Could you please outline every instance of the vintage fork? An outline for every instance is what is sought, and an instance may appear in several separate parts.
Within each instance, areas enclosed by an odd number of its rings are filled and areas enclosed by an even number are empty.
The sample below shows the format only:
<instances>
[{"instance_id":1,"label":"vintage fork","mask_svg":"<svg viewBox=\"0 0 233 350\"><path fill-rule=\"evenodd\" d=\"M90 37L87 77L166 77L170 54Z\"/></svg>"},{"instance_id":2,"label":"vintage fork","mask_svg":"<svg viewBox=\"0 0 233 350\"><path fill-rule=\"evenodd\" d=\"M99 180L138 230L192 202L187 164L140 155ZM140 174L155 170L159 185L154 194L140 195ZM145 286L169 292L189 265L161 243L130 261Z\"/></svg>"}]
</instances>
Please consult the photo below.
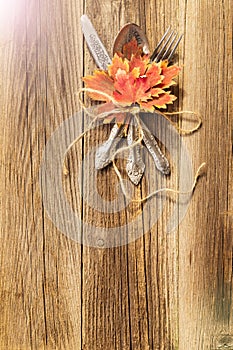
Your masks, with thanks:
<instances>
[{"instance_id":1,"label":"vintage fork","mask_svg":"<svg viewBox=\"0 0 233 350\"><path fill-rule=\"evenodd\" d=\"M176 39L178 34L176 31L172 30L170 26L169 26L159 42L154 50L154 51L151 56L151 61L160 62L158 61L168 60L168 63L171 63L172 59L174 56L176 50L183 36L183 34L179 36L177 40Z\"/></svg>"},{"instance_id":2,"label":"vintage fork","mask_svg":"<svg viewBox=\"0 0 233 350\"><path fill-rule=\"evenodd\" d=\"M178 33L171 29L169 26L168 28L157 45L154 51L151 56L151 61L159 62L160 61L167 60L169 65L171 63L174 56L176 50L183 36L183 34L179 36L177 40ZM168 161L166 157L161 150L154 136L142 121L141 122L143 133L143 140L145 145L152 156L154 160L155 164L157 168L162 174L166 175L170 174L170 166Z\"/></svg>"},{"instance_id":3,"label":"vintage fork","mask_svg":"<svg viewBox=\"0 0 233 350\"><path fill-rule=\"evenodd\" d=\"M183 36L184 35L179 36L177 40L176 40L178 33L177 33L169 27L166 31L157 45L151 57L151 61L158 62L162 60L167 60L170 64L177 48ZM109 138L97 149L96 156L95 165L97 169L102 169L108 165L111 162L117 146L121 138L120 133L122 127L115 124L111 130ZM143 124L143 140L148 150L154 159L157 169L166 175L170 173L170 166L168 160L162 152L156 140L144 123ZM126 167L127 174L132 182L136 185L139 183L145 169L145 165L142 160L140 154L140 146L136 145L133 147L129 148L129 154ZM127 142L130 147L134 143L133 134L133 127L131 126L128 131Z\"/></svg>"}]
</instances>

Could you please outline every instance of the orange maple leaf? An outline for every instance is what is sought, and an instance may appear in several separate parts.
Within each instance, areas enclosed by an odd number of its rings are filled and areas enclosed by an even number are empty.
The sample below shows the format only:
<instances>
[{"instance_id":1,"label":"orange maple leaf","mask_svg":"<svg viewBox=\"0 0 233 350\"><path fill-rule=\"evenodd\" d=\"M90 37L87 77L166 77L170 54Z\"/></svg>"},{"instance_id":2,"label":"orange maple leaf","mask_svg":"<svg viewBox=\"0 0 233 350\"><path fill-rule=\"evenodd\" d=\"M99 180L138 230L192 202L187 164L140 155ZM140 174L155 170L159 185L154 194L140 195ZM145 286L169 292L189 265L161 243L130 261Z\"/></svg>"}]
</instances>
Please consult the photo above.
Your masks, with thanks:
<instances>
[{"instance_id":1,"label":"orange maple leaf","mask_svg":"<svg viewBox=\"0 0 233 350\"><path fill-rule=\"evenodd\" d=\"M147 77L140 77L135 79L135 78L131 73L127 73L123 72L122 73L118 75L118 79L117 80L114 84L115 91L113 92L113 96L115 100L125 105L129 105L137 102L148 97L150 97L150 90L149 92L150 87Z\"/></svg>"},{"instance_id":2,"label":"orange maple leaf","mask_svg":"<svg viewBox=\"0 0 233 350\"><path fill-rule=\"evenodd\" d=\"M114 90L113 81L105 71L103 71L95 70L93 76L87 76L83 78L83 80L87 86L87 87L109 95L110 96L112 96ZM107 97L97 93L98 92L90 92L89 95L92 99L100 101L110 101Z\"/></svg>"},{"instance_id":3,"label":"orange maple leaf","mask_svg":"<svg viewBox=\"0 0 233 350\"><path fill-rule=\"evenodd\" d=\"M130 61L129 62L129 71L132 71L135 67L139 68L139 74L140 76L145 75L146 71L148 67L149 61L149 57L147 56L142 56L144 57L139 56L139 57L133 55Z\"/></svg>"},{"instance_id":4,"label":"orange maple leaf","mask_svg":"<svg viewBox=\"0 0 233 350\"><path fill-rule=\"evenodd\" d=\"M146 73L146 76L149 78L151 87L153 87L158 84L162 82L163 78L163 76L161 74L161 70L160 66L156 63L155 64L154 62L150 64Z\"/></svg>"},{"instance_id":5,"label":"orange maple leaf","mask_svg":"<svg viewBox=\"0 0 233 350\"><path fill-rule=\"evenodd\" d=\"M157 63L150 61L150 56L142 54L142 50L138 45L137 41L134 37L130 42L125 44L121 53L116 53L113 58L111 63L108 67L108 71L102 71L98 70L94 72L94 75L83 78L88 88L96 90L96 92L90 92L90 97L97 100L110 102L112 97L118 104L125 106L130 106L136 103L143 109L149 111L154 111L155 108L166 108L168 104L172 104L176 97L166 90L169 87L175 83L174 79L180 71L180 67L173 65L169 67L167 61ZM115 113L115 118L118 123L124 123L124 114L119 114ZM109 111L109 115L106 119L107 123L114 118L114 109L112 114L111 112L112 104ZM109 98L98 93L99 91L109 95ZM109 108L107 103L105 108Z\"/></svg>"},{"instance_id":6,"label":"orange maple leaf","mask_svg":"<svg viewBox=\"0 0 233 350\"><path fill-rule=\"evenodd\" d=\"M129 72L129 61L126 59L123 60L123 59L116 54L115 54L112 60L112 64L108 66L108 72L109 76L113 78L114 79L116 74L117 74L118 69L125 70L123 71Z\"/></svg>"},{"instance_id":7,"label":"orange maple leaf","mask_svg":"<svg viewBox=\"0 0 233 350\"><path fill-rule=\"evenodd\" d=\"M176 96L170 94L170 92L164 92L160 94L156 97L150 100L146 101L147 102L142 101L139 103L142 109L153 112L155 109L156 108L166 108L167 106L167 104L171 104L176 100Z\"/></svg>"},{"instance_id":8,"label":"orange maple leaf","mask_svg":"<svg viewBox=\"0 0 233 350\"><path fill-rule=\"evenodd\" d=\"M162 70L161 74L164 76L161 86L163 89L171 86L172 85L176 84L174 80L172 79L178 75L181 69L181 68L175 65L169 66L168 65L168 61L162 61L160 65Z\"/></svg>"}]
</instances>

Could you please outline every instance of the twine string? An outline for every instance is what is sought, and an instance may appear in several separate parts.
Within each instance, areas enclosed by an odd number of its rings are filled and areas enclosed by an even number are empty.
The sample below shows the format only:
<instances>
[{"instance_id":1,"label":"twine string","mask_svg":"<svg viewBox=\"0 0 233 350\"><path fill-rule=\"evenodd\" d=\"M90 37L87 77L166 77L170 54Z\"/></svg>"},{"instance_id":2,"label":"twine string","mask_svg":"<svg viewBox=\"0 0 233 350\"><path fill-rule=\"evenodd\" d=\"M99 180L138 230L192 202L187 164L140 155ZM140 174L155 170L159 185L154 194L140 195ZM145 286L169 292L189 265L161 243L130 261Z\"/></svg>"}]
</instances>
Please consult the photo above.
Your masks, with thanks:
<instances>
[{"instance_id":1,"label":"twine string","mask_svg":"<svg viewBox=\"0 0 233 350\"><path fill-rule=\"evenodd\" d=\"M168 112L167 112L162 115L166 118L165 119L169 121L171 125L175 127L178 132L183 135L187 135L192 133L198 130L200 127L202 123L202 119L200 115L196 112L187 110L182 110L184 111ZM195 115L197 118L197 123L193 128L189 129L184 129L179 127L176 123L172 122L170 118L167 117L169 116L180 115L183 114L188 114Z\"/></svg>"},{"instance_id":2,"label":"twine string","mask_svg":"<svg viewBox=\"0 0 233 350\"><path fill-rule=\"evenodd\" d=\"M202 163L198 168L195 174L194 180L192 185L190 189L186 191L182 191L175 189L165 187L154 191L150 193L144 197L139 199L132 199L129 193L128 193L124 184L124 181L120 171L116 164L116 159L117 155L123 152L134 148L135 146L140 144L143 139L143 129L140 122L139 116L140 108L137 106L127 106L125 107L119 104L113 97L108 94L101 91L89 88L81 88L78 92L79 101L86 114L93 118L89 124L86 130L81 133L69 146L66 151L64 155L63 164L63 169L64 173L67 173L65 165L65 161L68 153L71 148L90 131L93 124L98 120L104 119L111 114L125 113L129 113L134 116L136 121L139 132L139 137L130 145L125 146L120 148L116 150L112 157L112 161L113 167L115 172L118 177L120 183L121 189L126 198L131 200L131 202L138 203L142 203L154 196L160 193L164 192L182 195L186 195L191 194L194 190L196 186L198 179L201 174L201 171L207 163ZM192 133L198 129L201 125L202 121L201 117L197 113L190 111L179 111L177 112L173 112L162 114L176 129L180 133L187 135ZM109 111L104 112L97 114L89 111L87 106L83 102L80 97L81 92L93 93L101 95L105 97L109 101L113 103L113 109ZM197 116L198 120L197 124L194 128L190 129L185 129L179 128L176 124L172 122L168 115L184 114L185 113L191 114Z\"/></svg>"}]
</instances>

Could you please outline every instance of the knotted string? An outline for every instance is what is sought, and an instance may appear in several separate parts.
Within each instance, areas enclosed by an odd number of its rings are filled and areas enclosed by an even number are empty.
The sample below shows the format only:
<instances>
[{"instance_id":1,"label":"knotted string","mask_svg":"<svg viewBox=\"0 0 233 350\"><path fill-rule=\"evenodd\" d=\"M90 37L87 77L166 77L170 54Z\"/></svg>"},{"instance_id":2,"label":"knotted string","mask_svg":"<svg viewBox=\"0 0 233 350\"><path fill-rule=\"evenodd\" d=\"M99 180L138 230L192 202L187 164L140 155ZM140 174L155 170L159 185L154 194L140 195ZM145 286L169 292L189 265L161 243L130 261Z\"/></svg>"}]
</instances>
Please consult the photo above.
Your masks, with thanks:
<instances>
[{"instance_id":1,"label":"knotted string","mask_svg":"<svg viewBox=\"0 0 233 350\"><path fill-rule=\"evenodd\" d=\"M98 120L104 119L111 114L128 113L132 114L135 118L139 131L139 138L130 145L121 148L115 151L112 157L112 161L114 170L119 179L120 184L122 191L126 198L136 203L142 203L152 197L159 193L165 192L169 193L185 195L191 194L194 190L196 186L198 179L201 174L201 171L207 163L202 163L198 168L195 175L193 183L191 187L188 191L180 191L177 189L166 188L166 187L156 190L144 197L139 199L132 199L130 195L127 191L124 184L123 178L119 169L116 164L116 156L120 153L131 149L140 144L143 139L143 129L140 122L139 116L140 108L136 106L130 106L124 107L116 101L113 97L108 94L95 89L87 88L81 88L77 93L79 97L79 101L86 114L93 118L86 130L81 133L69 146L66 151L64 155L63 166L63 170L67 175L67 170L65 166L65 160L68 152L74 145L76 143L90 131L93 124ZM196 113L191 111L178 111L180 112L164 113L158 112L161 114L168 120L170 124L175 127L178 132L186 135L190 134L199 129L201 125L202 121L200 116ZM89 111L87 106L81 101L80 94L83 92L95 93L103 96L113 103L114 109L104 112L95 114ZM169 115L173 115L182 114L185 113L196 115L198 119L198 123L194 128L190 129L184 129L180 128L167 117Z\"/></svg>"}]
</instances>

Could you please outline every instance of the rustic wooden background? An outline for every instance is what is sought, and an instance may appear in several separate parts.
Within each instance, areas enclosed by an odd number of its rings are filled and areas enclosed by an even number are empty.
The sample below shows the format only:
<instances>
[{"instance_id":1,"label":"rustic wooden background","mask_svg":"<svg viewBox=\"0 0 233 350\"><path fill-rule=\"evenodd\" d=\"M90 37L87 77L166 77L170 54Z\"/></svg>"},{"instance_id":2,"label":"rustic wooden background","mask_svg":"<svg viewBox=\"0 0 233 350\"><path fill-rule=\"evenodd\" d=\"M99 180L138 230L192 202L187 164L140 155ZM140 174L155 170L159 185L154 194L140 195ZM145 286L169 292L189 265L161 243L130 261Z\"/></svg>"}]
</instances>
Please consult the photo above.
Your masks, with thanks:
<instances>
[{"instance_id":1,"label":"rustic wooden background","mask_svg":"<svg viewBox=\"0 0 233 350\"><path fill-rule=\"evenodd\" d=\"M232 136L232 102L230 98L232 66L232 4L230 0L153 0L104 1L92 0L50 0L12 0L8 2L0 1L0 44L1 168L1 248L0 349L85 349L90 350L137 349L182 350L233 349L232 268L233 223ZM179 80L178 101L173 108L200 112L203 119L202 129L184 140L191 151L195 170L204 160L207 164L205 174L200 178L185 219L176 231L169 235L165 233L166 210L155 226L134 242L117 248L101 249L83 246L69 239L56 228L48 217L42 203L39 185L39 168L46 142L61 123L80 109L76 92L82 86L81 77L92 71L95 65L84 43L80 27L80 16L87 12L110 53L117 31L127 22L135 22L144 29L152 46L170 24L185 34L179 49L179 62L183 67ZM115 178L112 172L110 177L105 177L104 187L111 188ZM71 182L66 184L67 192L75 200ZM68 165L75 163L75 152L71 153ZM115 217L111 225L117 225L119 218ZM148 215L142 220L150 220Z\"/></svg>"}]
</instances>

